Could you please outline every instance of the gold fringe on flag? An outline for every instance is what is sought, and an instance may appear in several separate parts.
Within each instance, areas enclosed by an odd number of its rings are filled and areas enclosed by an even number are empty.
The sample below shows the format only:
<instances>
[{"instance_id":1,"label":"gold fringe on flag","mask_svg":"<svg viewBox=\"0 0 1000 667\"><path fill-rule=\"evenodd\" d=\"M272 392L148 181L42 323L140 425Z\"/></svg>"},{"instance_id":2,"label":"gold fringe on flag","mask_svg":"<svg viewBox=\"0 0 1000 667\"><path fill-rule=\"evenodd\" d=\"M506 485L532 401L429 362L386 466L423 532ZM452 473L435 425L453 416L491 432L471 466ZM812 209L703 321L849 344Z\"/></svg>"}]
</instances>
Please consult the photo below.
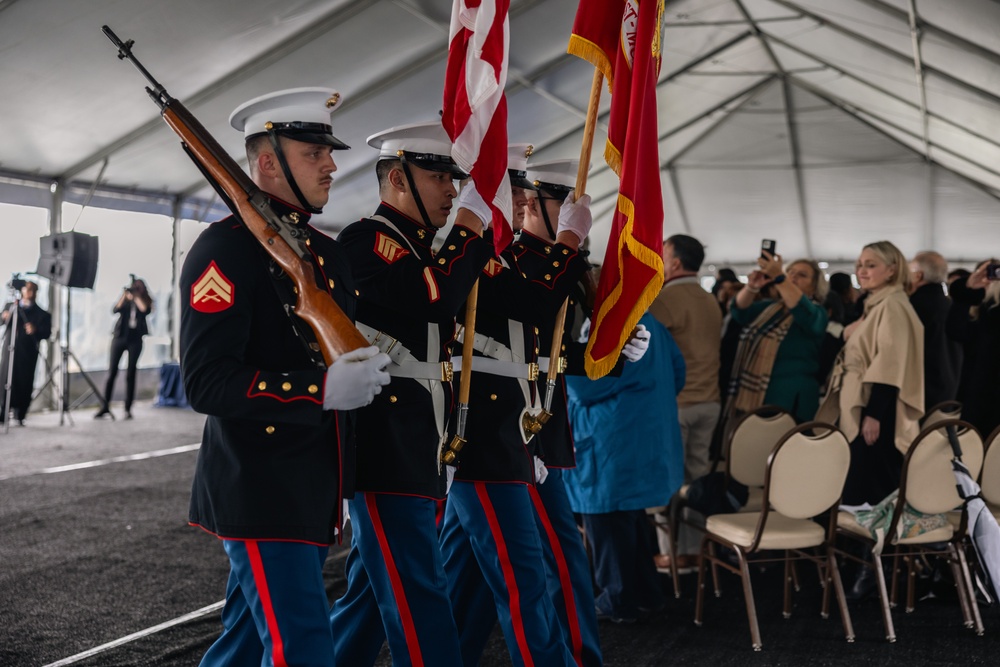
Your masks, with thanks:
<instances>
[{"instance_id":1,"label":"gold fringe on flag","mask_svg":"<svg viewBox=\"0 0 1000 667\"><path fill-rule=\"evenodd\" d=\"M620 274L614 289L603 302L594 320L585 354L585 369L589 378L595 380L607 375L617 363L621 349L631 337L633 330L649 306L659 293L663 283L663 263L662 256L642 244L633 237L634 203L627 197L619 193L618 208L626 217L627 221L619 238L617 250L619 273L622 268L623 251L626 246L633 257L654 271L653 276L643 289L627 318L618 343L614 351L599 359L593 358L593 346L598 337L597 330L604 321L608 313L620 299L623 289Z\"/></svg>"}]
</instances>

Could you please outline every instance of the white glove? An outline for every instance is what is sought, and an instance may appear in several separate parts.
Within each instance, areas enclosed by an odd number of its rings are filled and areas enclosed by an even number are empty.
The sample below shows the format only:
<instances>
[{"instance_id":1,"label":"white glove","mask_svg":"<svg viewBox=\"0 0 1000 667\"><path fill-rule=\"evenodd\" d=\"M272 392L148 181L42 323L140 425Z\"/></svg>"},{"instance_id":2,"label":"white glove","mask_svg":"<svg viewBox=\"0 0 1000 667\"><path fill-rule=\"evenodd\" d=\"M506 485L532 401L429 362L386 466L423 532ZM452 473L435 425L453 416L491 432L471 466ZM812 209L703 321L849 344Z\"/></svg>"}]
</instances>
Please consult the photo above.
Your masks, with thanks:
<instances>
[{"instance_id":1,"label":"white glove","mask_svg":"<svg viewBox=\"0 0 1000 667\"><path fill-rule=\"evenodd\" d=\"M644 324L638 324L632 338L627 342L622 351L622 355L630 362L637 362L642 358L648 349L651 335Z\"/></svg>"},{"instance_id":2,"label":"white glove","mask_svg":"<svg viewBox=\"0 0 1000 667\"><path fill-rule=\"evenodd\" d=\"M456 466L449 465L445 465L446 477L446 494L449 492L454 480L457 470Z\"/></svg>"},{"instance_id":3,"label":"white glove","mask_svg":"<svg viewBox=\"0 0 1000 667\"><path fill-rule=\"evenodd\" d=\"M557 236L564 231L569 231L577 235L581 244L587 237L592 226L592 217L590 209L591 197L585 194L579 200L573 201L575 193L571 191L561 206L558 218Z\"/></svg>"},{"instance_id":4,"label":"white glove","mask_svg":"<svg viewBox=\"0 0 1000 667\"><path fill-rule=\"evenodd\" d=\"M349 523L351 518L350 511L349 500L345 499L343 501L343 523L345 527Z\"/></svg>"},{"instance_id":5,"label":"white glove","mask_svg":"<svg viewBox=\"0 0 1000 667\"><path fill-rule=\"evenodd\" d=\"M391 360L388 355L379 351L378 347L372 346L351 351L340 356L327 370L323 402L323 408L329 410L352 410L371 403L384 385L390 382L390 374L384 370Z\"/></svg>"},{"instance_id":6,"label":"white glove","mask_svg":"<svg viewBox=\"0 0 1000 667\"><path fill-rule=\"evenodd\" d=\"M478 217L483 225L484 233L489 226L492 219L492 211L490 207L483 199L477 190L474 181L469 180L462 189L457 199L457 207L467 209Z\"/></svg>"},{"instance_id":7,"label":"white glove","mask_svg":"<svg viewBox=\"0 0 1000 667\"><path fill-rule=\"evenodd\" d=\"M544 483L549 473L542 460L537 455L534 457L535 479L538 484Z\"/></svg>"},{"instance_id":8,"label":"white glove","mask_svg":"<svg viewBox=\"0 0 1000 667\"><path fill-rule=\"evenodd\" d=\"M577 342L586 344L589 340L589 338L591 327L591 322L590 318L585 318L581 325L579 337Z\"/></svg>"}]
</instances>

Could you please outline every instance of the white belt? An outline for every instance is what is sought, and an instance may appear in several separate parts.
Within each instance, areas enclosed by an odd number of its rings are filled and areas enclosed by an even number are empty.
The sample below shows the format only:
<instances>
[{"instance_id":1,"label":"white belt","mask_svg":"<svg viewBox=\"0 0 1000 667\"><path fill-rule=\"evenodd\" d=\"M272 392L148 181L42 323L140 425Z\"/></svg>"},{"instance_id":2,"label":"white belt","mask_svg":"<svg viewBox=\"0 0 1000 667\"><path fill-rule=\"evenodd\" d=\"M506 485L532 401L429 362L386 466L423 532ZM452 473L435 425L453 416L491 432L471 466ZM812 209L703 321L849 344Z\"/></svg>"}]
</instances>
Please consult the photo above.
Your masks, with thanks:
<instances>
[{"instance_id":1,"label":"white belt","mask_svg":"<svg viewBox=\"0 0 1000 667\"><path fill-rule=\"evenodd\" d=\"M513 353L509 347L491 337L486 336L480 333L474 333L473 348L490 358L501 361L510 362L514 359ZM459 343L464 343L465 331L464 326L459 332L455 340Z\"/></svg>"},{"instance_id":2,"label":"white belt","mask_svg":"<svg viewBox=\"0 0 1000 667\"><path fill-rule=\"evenodd\" d=\"M547 374L549 369L549 362L550 360L548 356L538 357L538 364L539 372ZM560 362L559 373L564 373L567 366L567 361L566 357L560 357L559 362Z\"/></svg>"},{"instance_id":3,"label":"white belt","mask_svg":"<svg viewBox=\"0 0 1000 667\"><path fill-rule=\"evenodd\" d=\"M377 347L389 356L393 363L387 369L391 377L398 377L427 380L435 380L447 382L452 381L452 367L451 362L426 362L418 361L411 353L409 349L404 346L396 339L385 333L363 323L357 321L356 326L369 343Z\"/></svg>"},{"instance_id":4,"label":"white belt","mask_svg":"<svg viewBox=\"0 0 1000 667\"><path fill-rule=\"evenodd\" d=\"M532 381L537 381L539 372L539 364L531 363L521 363L510 361L506 361L477 356L472 358L472 371L481 372L504 377L508 377ZM454 356L451 362L454 372L460 372L462 368L462 356Z\"/></svg>"}]
</instances>

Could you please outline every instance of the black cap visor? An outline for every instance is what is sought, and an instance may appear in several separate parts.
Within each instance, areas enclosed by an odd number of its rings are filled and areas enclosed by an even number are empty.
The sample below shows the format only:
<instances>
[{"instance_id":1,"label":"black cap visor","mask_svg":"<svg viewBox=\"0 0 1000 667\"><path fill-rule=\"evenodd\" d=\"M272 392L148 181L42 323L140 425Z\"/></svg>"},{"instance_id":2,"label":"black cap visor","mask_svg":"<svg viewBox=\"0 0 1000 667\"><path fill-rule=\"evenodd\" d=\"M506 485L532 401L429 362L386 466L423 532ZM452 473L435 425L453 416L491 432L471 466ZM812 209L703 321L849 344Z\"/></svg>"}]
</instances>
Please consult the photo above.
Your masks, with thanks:
<instances>
[{"instance_id":1,"label":"black cap visor","mask_svg":"<svg viewBox=\"0 0 1000 667\"><path fill-rule=\"evenodd\" d=\"M292 122L273 123L271 128L276 134L302 142L331 146L335 150L345 150L351 147L332 135L332 127L328 124L300 122L294 121ZM267 134L264 132L251 135L248 140Z\"/></svg>"},{"instance_id":2,"label":"black cap visor","mask_svg":"<svg viewBox=\"0 0 1000 667\"><path fill-rule=\"evenodd\" d=\"M572 187L557 184L535 181L534 183L535 189L539 191L539 193L561 201L565 200L568 195L573 189Z\"/></svg>"},{"instance_id":3,"label":"black cap visor","mask_svg":"<svg viewBox=\"0 0 1000 667\"><path fill-rule=\"evenodd\" d=\"M525 171L510 169L508 169L509 178L512 187L518 187L534 191L537 189L533 182L527 179Z\"/></svg>"},{"instance_id":4,"label":"black cap visor","mask_svg":"<svg viewBox=\"0 0 1000 667\"><path fill-rule=\"evenodd\" d=\"M462 171L450 156L427 153L418 153L405 151L406 158L410 164L429 171L451 173L454 179L463 180L469 177L469 174Z\"/></svg>"}]
</instances>

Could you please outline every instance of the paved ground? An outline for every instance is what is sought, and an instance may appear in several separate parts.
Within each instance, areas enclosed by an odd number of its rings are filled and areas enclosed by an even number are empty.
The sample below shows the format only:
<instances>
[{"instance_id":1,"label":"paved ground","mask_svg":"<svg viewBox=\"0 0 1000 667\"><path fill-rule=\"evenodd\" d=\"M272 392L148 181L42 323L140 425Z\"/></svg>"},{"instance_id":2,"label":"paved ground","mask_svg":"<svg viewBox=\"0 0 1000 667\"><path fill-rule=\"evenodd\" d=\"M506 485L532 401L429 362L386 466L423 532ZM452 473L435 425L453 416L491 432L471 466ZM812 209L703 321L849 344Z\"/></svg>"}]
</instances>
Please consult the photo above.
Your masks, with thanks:
<instances>
[{"instance_id":1,"label":"paved ground","mask_svg":"<svg viewBox=\"0 0 1000 667\"><path fill-rule=\"evenodd\" d=\"M188 494L203 418L192 412L140 403L132 421L94 421L92 409L69 414L75 424L60 426L58 413L29 414L28 425L0 436L0 667L70 664L83 666L193 666L220 630L218 604L223 599L228 563L217 540L185 525ZM818 617L819 597L814 572L804 571L793 618L781 619L780 573L773 568L758 573L755 583L765 651L754 653L750 646L744 607L736 580L726 578L724 598L706 600L706 623L699 629L693 625L694 576L682 577L682 598L671 601L664 613L633 626L602 625L602 643L607 665L789 665L992 665L1000 646L1000 616L996 607L982 609L988 633L980 638L962 626L956 602L946 598L921 602L913 614L895 613L899 641L891 646L882 639L876 603L872 599L851 607L858 642L845 643L836 613L828 621ZM335 547L324 571L331 600L343 592L343 548ZM481 664L491 667L510 664L501 636L496 633ZM66 659L116 641L118 645L85 658ZM392 664L386 651L378 665Z\"/></svg>"}]
</instances>

